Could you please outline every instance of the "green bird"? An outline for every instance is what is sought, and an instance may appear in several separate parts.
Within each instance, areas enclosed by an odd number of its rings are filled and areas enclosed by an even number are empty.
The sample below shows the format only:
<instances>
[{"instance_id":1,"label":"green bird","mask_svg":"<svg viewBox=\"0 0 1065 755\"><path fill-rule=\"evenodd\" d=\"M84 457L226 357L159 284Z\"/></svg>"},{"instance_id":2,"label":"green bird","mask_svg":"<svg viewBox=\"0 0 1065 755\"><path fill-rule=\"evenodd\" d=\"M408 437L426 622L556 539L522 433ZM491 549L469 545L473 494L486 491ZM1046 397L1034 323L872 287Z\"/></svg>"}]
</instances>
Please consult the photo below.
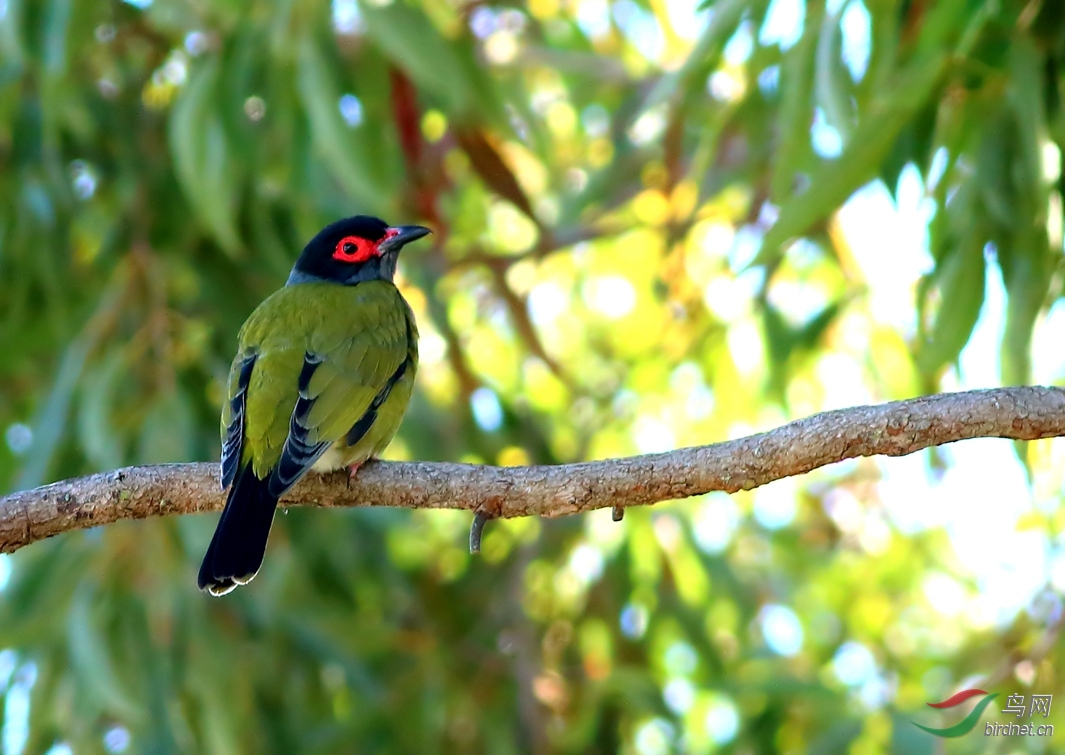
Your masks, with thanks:
<instances>
[{"instance_id":1,"label":"green bird","mask_svg":"<svg viewBox=\"0 0 1065 755\"><path fill-rule=\"evenodd\" d=\"M252 579L262 564L278 499L310 469L325 470L349 467L353 475L358 466L384 449L395 435L409 403L418 361L418 333L413 313L392 280L401 247L430 233L429 229L415 225L392 227L372 216L354 216L327 226L305 246L284 287L259 304L241 329L228 381L228 398L222 412L221 482L228 499L200 568L198 586L214 595L223 595Z\"/></svg>"}]
</instances>

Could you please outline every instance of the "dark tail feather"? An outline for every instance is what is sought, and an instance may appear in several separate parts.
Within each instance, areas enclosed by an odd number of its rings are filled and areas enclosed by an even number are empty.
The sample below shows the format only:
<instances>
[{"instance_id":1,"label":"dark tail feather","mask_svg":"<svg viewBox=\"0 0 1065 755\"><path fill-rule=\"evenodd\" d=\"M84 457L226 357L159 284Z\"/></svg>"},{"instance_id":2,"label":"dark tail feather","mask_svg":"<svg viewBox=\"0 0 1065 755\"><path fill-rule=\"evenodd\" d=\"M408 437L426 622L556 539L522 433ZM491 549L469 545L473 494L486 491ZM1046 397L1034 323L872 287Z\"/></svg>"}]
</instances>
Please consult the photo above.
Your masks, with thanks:
<instances>
[{"instance_id":1,"label":"dark tail feather","mask_svg":"<svg viewBox=\"0 0 1065 755\"><path fill-rule=\"evenodd\" d=\"M226 504L199 571L198 586L214 595L224 595L239 585L245 584L253 578L262 564L278 499L269 493L269 476L264 480L258 480L249 463L237 476L230 489Z\"/></svg>"}]
</instances>

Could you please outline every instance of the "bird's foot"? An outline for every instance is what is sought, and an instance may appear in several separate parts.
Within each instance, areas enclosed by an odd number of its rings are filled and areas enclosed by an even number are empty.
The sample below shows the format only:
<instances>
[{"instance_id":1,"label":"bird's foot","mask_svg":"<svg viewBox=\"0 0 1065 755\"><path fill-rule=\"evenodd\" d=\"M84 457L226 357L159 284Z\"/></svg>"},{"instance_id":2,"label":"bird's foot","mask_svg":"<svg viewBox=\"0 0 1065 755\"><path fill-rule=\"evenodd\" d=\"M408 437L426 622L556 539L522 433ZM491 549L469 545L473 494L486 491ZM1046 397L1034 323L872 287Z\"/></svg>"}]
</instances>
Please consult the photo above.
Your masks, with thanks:
<instances>
[{"instance_id":1,"label":"bird's foot","mask_svg":"<svg viewBox=\"0 0 1065 755\"><path fill-rule=\"evenodd\" d=\"M347 487L350 488L350 483L355 477L358 471L362 467L363 462L359 462L349 465L348 466L348 475L346 483Z\"/></svg>"}]
</instances>

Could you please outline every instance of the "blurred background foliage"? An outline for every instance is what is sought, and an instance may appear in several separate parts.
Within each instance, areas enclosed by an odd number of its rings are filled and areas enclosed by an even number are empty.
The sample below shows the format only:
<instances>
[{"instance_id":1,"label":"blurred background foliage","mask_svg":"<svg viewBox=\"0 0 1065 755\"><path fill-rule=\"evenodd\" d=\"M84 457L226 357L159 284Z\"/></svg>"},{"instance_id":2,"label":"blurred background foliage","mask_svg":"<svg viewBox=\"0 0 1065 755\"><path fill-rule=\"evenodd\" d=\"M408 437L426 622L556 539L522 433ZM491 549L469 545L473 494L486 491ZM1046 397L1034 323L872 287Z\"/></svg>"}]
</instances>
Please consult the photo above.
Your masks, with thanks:
<instances>
[{"instance_id":1,"label":"blurred background foliage","mask_svg":"<svg viewBox=\"0 0 1065 755\"><path fill-rule=\"evenodd\" d=\"M542 0L523 3L407 1L0 0L0 489L17 489L124 464L216 459L222 383L243 318L282 281L304 242L323 224L358 211L434 227L432 242L405 252L400 282L422 325L422 363L415 400L388 457L513 464L567 462L705 443L771 427L823 409L1001 382L1060 382L1065 373L1062 281L1063 5L1045 0ZM198 594L194 577L215 517L130 522L44 541L0 562L0 676L3 752L602 752L943 752L909 720L944 726L956 720L923 707L977 681L1003 693L1060 693L1064 444L977 441L905 459L855 461L755 491L630 510L621 524L604 512L558 521L492 522L479 559L466 555L467 515L426 511L293 511L278 517L265 569L252 585L220 601ZM979 732L946 745L947 752L987 752ZM1028 737L1008 746L1041 753L1052 742Z\"/></svg>"}]
</instances>

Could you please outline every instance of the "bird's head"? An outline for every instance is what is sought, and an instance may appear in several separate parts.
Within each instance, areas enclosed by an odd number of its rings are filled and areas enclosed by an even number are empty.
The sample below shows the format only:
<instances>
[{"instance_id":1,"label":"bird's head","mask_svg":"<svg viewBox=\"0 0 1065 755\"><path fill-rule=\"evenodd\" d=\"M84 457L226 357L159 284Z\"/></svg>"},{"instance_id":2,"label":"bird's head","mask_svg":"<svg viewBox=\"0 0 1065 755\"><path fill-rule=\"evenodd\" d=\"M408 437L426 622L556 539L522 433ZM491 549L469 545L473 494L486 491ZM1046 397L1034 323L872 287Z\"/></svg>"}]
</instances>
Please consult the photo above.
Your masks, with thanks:
<instances>
[{"instance_id":1,"label":"bird's head","mask_svg":"<svg viewBox=\"0 0 1065 755\"><path fill-rule=\"evenodd\" d=\"M391 281L394 275L399 251L405 245L430 233L428 228L412 225L390 227L382 220L369 216L354 216L336 222L324 228L307 244L289 276L288 285L311 281L325 281L348 285L375 279Z\"/></svg>"}]
</instances>

